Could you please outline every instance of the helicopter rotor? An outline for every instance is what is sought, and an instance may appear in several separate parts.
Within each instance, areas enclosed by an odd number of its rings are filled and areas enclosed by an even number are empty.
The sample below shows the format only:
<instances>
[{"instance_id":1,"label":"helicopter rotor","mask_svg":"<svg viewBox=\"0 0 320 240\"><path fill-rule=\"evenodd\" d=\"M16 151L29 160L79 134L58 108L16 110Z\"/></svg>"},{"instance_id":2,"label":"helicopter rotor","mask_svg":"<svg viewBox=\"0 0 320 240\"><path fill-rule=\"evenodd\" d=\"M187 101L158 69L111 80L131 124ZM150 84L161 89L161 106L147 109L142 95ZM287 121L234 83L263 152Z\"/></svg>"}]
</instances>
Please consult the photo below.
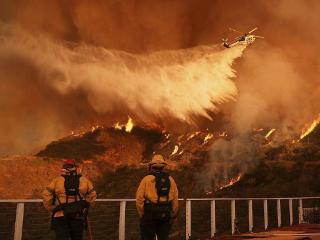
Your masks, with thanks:
<instances>
[{"instance_id":1,"label":"helicopter rotor","mask_svg":"<svg viewBox=\"0 0 320 240\"><path fill-rule=\"evenodd\" d=\"M233 28L229 27L229 30L237 33L242 34L241 32Z\"/></svg>"},{"instance_id":2,"label":"helicopter rotor","mask_svg":"<svg viewBox=\"0 0 320 240\"><path fill-rule=\"evenodd\" d=\"M256 26L255 28L248 32L248 34L250 34L257 30L258 28Z\"/></svg>"},{"instance_id":3,"label":"helicopter rotor","mask_svg":"<svg viewBox=\"0 0 320 240\"><path fill-rule=\"evenodd\" d=\"M255 38L265 39L264 38L263 36L253 35Z\"/></svg>"}]
</instances>

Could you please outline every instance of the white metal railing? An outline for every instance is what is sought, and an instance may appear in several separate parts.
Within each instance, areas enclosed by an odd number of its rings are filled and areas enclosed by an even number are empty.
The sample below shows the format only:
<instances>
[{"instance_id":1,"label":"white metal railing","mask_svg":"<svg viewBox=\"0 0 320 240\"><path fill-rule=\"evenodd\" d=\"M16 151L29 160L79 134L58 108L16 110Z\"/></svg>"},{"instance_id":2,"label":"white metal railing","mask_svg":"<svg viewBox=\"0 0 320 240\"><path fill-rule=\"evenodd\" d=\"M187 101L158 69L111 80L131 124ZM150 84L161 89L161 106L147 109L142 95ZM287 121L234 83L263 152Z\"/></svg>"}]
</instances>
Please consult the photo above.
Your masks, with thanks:
<instances>
[{"instance_id":1,"label":"white metal railing","mask_svg":"<svg viewBox=\"0 0 320 240\"><path fill-rule=\"evenodd\" d=\"M191 206L191 201L210 201L210 210L211 222L210 226L211 230L211 237L215 236L217 231L216 224L216 201L230 201L231 214L230 218L231 222L231 234L235 234L236 230L236 201L248 201L248 220L249 232L253 232L254 222L253 213L253 202L258 200L263 201L264 230L267 230L269 225L268 212L268 201L275 200L277 203L277 226L281 227L282 223L281 208L281 201L288 201L289 211L289 222L290 226L293 225L293 200L298 200L298 222L299 224L303 223L303 200L311 200L320 199L320 197L295 197L291 198L196 198L180 199L180 201L185 201L186 211L185 217L186 231L186 240L191 238L191 216L192 211ZM38 203L43 201L40 199L32 199L28 200L22 199L15 199L1 200L0 198L0 203L17 203L15 224L14 233L14 240L21 240L22 236L24 212L24 203ZM97 199L97 202L119 202L120 209L119 220L119 240L125 240L125 232L126 228L125 224L126 216L126 206L127 202L134 202L136 199Z\"/></svg>"}]
</instances>

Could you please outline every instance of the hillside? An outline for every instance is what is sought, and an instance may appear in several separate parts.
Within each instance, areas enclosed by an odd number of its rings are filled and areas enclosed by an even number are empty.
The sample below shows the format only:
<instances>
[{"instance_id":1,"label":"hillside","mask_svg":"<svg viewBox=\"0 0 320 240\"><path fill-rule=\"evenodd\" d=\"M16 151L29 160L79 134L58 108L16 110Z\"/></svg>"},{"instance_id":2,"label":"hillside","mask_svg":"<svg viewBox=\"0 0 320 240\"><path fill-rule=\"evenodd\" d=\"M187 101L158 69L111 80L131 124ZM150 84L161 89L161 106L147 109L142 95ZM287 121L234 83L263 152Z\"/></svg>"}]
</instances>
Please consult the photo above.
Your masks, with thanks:
<instances>
[{"instance_id":1,"label":"hillside","mask_svg":"<svg viewBox=\"0 0 320 240\"><path fill-rule=\"evenodd\" d=\"M105 128L98 128L82 134L69 136L51 143L43 150L34 156L15 156L0 159L0 174L1 186L0 190L1 198L36 198L41 196L41 191L50 180L55 176L59 174L63 159L72 158L76 159L80 167L81 173L90 177L97 186L101 196L113 197L125 197L132 196L141 177L146 174L147 167L147 163L150 159L153 152L157 152L165 155L168 159L170 169L174 172L180 172L179 176L183 176L190 173L182 169L188 169L192 173L194 164L198 164L195 160L206 159L209 145L209 140L202 140L206 137L206 133L197 133L198 137L196 138L190 135L185 135L184 138L170 135L157 129L152 129L136 127L129 133L123 129ZM184 144L183 148L185 152L176 151L178 140L180 145ZM124 186L108 187L116 183L117 179L121 179L120 183Z\"/></svg>"},{"instance_id":2,"label":"hillside","mask_svg":"<svg viewBox=\"0 0 320 240\"><path fill-rule=\"evenodd\" d=\"M0 161L1 198L36 198L41 196L41 191L50 180L60 172L62 159L73 158L77 160L80 165L80 171L94 181L100 196L109 198L134 197L135 190L140 180L147 173L147 163L150 159L153 152L163 154L168 160L170 173L175 177L179 185L181 196L280 196L317 195L320 188L317 178L320 167L320 149L318 128L310 133L306 140L295 142L287 142L281 145L276 145L264 140L257 149L259 158L253 166L245 172L241 172L236 180L240 170L234 171L234 176L228 175L223 181L212 183L206 182L201 179L202 173L206 173L211 166L210 153L215 142L219 140L230 141L231 137L224 133L220 134L207 132L194 132L181 135L176 135L154 128L133 127L131 133L124 129L106 128L96 128L91 131L76 135L72 135L48 144L44 149L34 156L19 156L3 158ZM256 139L260 133L252 134L252 139ZM222 164L216 161L216 165Z\"/></svg>"},{"instance_id":3,"label":"hillside","mask_svg":"<svg viewBox=\"0 0 320 240\"><path fill-rule=\"evenodd\" d=\"M52 178L59 174L63 158L73 158L77 160L82 174L88 176L94 183L100 198L134 198L135 192L140 180L147 172L147 164L153 152L162 153L168 160L169 165L168 170L176 179L181 197L264 197L287 196L318 196L320 187L318 179L320 168L320 148L318 132L311 132L309 138L298 141L289 141L280 145L264 138L266 131L254 131L248 138L258 143L255 147L255 164L242 173L234 158L228 159L230 165L225 165L224 161L212 162L212 153L219 142L232 143L232 137L224 133L194 132L181 135L177 135L163 131L157 128L150 128L134 127L130 133L124 129L106 128L96 128L85 133L68 136L49 144L35 156L21 156L9 157L0 159L0 195L2 199L17 198L41 198L41 192ZM95 239L104 239L107 235L112 239L117 239L117 227L118 203L110 204L96 204L91 213L91 218ZM24 229L24 239L53 239L49 226L50 217L41 204L26 204L26 223ZM210 223L209 203L193 203L192 207L193 211L192 219L193 235L197 239L204 239L209 235ZM14 220L15 206L3 205L0 209L1 224L0 238L10 239ZM218 226L219 235L228 234L230 228L229 215L230 208L228 202L221 202L217 207ZM127 213L128 239L138 239L138 219L134 204L130 203L127 207ZM247 203L243 201L237 201L237 217L239 221L239 227L242 232L247 231ZM184 204L182 204L180 216L173 232L177 237L172 239L181 239L184 235ZM255 211L255 229L263 229L263 215L262 211ZM276 226L275 208L275 202L270 202L270 226ZM283 217L287 219L287 202L283 202ZM261 209L261 202L255 200L254 209ZM230 170L231 175L225 177L224 172L218 169ZM213 163L218 170L210 177ZM294 204L295 210L298 204L295 200ZM222 179L219 183L213 179Z\"/></svg>"}]
</instances>

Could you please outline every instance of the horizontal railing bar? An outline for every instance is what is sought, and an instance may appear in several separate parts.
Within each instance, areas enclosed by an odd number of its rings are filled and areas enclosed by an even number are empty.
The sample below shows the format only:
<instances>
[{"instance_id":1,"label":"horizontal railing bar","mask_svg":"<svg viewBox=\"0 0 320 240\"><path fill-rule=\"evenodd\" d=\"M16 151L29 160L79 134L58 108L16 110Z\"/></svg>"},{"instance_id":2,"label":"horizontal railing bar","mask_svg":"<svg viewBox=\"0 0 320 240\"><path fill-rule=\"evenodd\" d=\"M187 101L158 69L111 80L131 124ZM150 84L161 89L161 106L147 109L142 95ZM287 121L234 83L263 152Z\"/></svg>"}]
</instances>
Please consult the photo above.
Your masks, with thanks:
<instances>
[{"instance_id":1,"label":"horizontal railing bar","mask_svg":"<svg viewBox=\"0 0 320 240\"><path fill-rule=\"evenodd\" d=\"M137 200L134 199L96 199L97 202L122 202L120 201L133 202Z\"/></svg>"},{"instance_id":2,"label":"horizontal railing bar","mask_svg":"<svg viewBox=\"0 0 320 240\"><path fill-rule=\"evenodd\" d=\"M40 199L0 199L0 203L32 203L41 202L44 200Z\"/></svg>"},{"instance_id":3,"label":"horizontal railing bar","mask_svg":"<svg viewBox=\"0 0 320 240\"><path fill-rule=\"evenodd\" d=\"M180 197L179 201L183 201L187 200L194 201L224 201L239 200L237 201L246 200L287 200L291 199L294 200L298 200L303 199L301 200L316 199L320 199L320 197L289 197L269 198L264 198L261 197L257 198L189 198L185 199ZM0 199L0 203L34 203L41 202L44 200L40 199ZM124 201L129 202L133 202L136 200L134 199L98 199L95 201L100 202L119 202Z\"/></svg>"},{"instance_id":4,"label":"horizontal railing bar","mask_svg":"<svg viewBox=\"0 0 320 240\"><path fill-rule=\"evenodd\" d=\"M314 199L320 199L320 197L281 197L277 198L189 198L186 200L197 201L210 201L214 200L218 201L235 200L290 200L288 199L296 200L303 199L301 200Z\"/></svg>"}]
</instances>

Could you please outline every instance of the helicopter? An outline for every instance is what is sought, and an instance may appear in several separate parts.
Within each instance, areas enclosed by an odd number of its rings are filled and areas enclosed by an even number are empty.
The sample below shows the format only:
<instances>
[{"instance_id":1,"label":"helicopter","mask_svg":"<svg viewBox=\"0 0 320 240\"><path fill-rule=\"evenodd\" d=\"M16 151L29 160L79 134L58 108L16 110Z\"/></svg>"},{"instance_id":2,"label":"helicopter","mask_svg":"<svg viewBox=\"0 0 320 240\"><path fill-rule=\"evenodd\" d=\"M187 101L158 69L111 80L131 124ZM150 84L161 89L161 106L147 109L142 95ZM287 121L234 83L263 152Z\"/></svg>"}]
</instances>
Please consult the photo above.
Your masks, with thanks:
<instances>
[{"instance_id":1,"label":"helicopter","mask_svg":"<svg viewBox=\"0 0 320 240\"><path fill-rule=\"evenodd\" d=\"M235 29L231 28L229 28L229 30L234 32L242 34L242 35L239 36L235 38L235 42L231 43L228 43L228 39L223 38L222 41L223 42L222 45L226 48L230 48L239 45L248 45L252 44L255 40L257 38L263 39L264 37L252 34L252 33L258 29L256 26L255 28L248 32L243 34L241 32Z\"/></svg>"}]
</instances>

